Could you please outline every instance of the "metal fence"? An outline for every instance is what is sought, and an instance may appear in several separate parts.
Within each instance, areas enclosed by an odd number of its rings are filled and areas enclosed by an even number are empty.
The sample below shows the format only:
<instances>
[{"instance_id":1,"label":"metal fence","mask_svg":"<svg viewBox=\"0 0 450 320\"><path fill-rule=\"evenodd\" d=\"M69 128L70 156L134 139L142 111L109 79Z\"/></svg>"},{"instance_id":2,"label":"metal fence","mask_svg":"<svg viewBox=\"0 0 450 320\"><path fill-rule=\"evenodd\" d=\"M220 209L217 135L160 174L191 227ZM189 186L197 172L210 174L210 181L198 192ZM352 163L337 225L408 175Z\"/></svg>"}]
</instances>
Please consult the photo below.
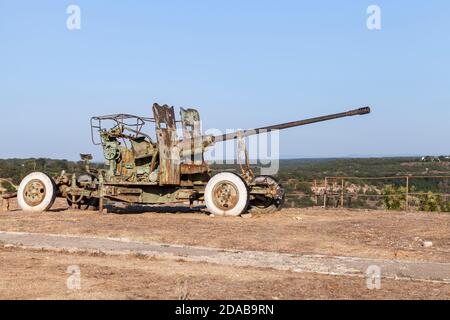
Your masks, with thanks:
<instances>
[{"instance_id":1,"label":"metal fence","mask_svg":"<svg viewBox=\"0 0 450 320\"><path fill-rule=\"evenodd\" d=\"M407 211L415 209L420 209L420 204L428 197L438 197L443 204L448 208L450 196L450 176L422 176L404 175L406 176L372 177L330 176L321 180L309 181L295 181L292 188L293 181L287 181L289 191L287 195L288 205L291 201L293 208L299 199L308 200L302 202L309 206L320 206L324 208L332 207L351 208L356 206L351 204L357 203L357 207L366 207L374 209L378 208L391 209L386 207L387 199L395 199L399 209ZM391 186L391 193L386 191ZM309 188L311 192L304 192ZM303 189L303 193L298 191Z\"/></svg>"}]
</instances>

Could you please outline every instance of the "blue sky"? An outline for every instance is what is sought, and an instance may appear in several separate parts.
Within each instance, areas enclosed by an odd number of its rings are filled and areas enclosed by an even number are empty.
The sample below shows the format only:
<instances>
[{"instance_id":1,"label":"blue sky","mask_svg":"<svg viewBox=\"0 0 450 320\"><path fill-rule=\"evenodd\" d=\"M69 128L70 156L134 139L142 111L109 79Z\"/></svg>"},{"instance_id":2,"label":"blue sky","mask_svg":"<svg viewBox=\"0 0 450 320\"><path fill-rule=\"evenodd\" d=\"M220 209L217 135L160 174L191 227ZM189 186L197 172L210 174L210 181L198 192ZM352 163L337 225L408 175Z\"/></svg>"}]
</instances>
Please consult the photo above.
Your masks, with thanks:
<instances>
[{"instance_id":1,"label":"blue sky","mask_svg":"<svg viewBox=\"0 0 450 320\"><path fill-rule=\"evenodd\" d=\"M281 156L286 157L325 157L386 155L450 154L450 1L435 1L263 1L195 1L53 1L0 0L0 102L3 136L0 157L45 157L77 159L79 152L92 152L99 161L100 150L90 143L90 116L122 112L150 116L153 102L165 103L179 107L196 107L201 111L204 128L249 128L336 112L367 105L374 107L372 115L288 130L281 134ZM71 3L81 7L81 30L69 31L66 27L66 9ZM368 31L366 9L371 3L381 7L382 30Z\"/></svg>"}]
</instances>

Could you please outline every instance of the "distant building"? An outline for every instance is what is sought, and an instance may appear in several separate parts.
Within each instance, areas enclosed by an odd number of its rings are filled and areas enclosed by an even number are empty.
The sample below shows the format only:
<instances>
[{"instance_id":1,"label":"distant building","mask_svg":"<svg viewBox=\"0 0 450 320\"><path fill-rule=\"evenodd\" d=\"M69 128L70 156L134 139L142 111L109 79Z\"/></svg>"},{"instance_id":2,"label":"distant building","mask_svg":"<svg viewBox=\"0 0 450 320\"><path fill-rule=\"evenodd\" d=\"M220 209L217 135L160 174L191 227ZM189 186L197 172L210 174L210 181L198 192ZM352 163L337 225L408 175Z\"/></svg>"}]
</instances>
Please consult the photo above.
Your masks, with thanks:
<instances>
[{"instance_id":1,"label":"distant building","mask_svg":"<svg viewBox=\"0 0 450 320\"><path fill-rule=\"evenodd\" d=\"M423 156L420 161L423 162L439 162L437 163L446 162L450 162L450 156Z\"/></svg>"}]
</instances>

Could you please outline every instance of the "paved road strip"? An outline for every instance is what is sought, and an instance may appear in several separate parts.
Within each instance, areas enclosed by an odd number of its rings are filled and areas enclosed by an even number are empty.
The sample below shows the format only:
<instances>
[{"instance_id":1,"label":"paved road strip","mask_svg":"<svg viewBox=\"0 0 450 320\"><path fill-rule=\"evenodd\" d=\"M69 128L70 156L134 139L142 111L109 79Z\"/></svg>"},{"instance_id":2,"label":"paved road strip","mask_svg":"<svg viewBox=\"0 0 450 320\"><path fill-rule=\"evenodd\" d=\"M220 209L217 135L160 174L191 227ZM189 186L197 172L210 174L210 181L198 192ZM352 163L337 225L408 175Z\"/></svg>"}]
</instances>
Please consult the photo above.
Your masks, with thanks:
<instances>
[{"instance_id":1,"label":"paved road strip","mask_svg":"<svg viewBox=\"0 0 450 320\"><path fill-rule=\"evenodd\" d=\"M164 258L179 259L191 262L203 262L215 264L243 267L269 268L278 270L298 272L307 272L331 275L348 276L365 276L367 269L371 266L380 267L383 278L403 279L444 283L450 283L450 263L438 263L371 259L363 258L292 254L272 252L254 251L238 251L204 247L199 247L147 242L142 242L126 239L107 238L69 235L38 234L14 232L0 232L0 242L20 247L35 249L97 252L100 251L110 255L125 254L139 254Z\"/></svg>"}]
</instances>

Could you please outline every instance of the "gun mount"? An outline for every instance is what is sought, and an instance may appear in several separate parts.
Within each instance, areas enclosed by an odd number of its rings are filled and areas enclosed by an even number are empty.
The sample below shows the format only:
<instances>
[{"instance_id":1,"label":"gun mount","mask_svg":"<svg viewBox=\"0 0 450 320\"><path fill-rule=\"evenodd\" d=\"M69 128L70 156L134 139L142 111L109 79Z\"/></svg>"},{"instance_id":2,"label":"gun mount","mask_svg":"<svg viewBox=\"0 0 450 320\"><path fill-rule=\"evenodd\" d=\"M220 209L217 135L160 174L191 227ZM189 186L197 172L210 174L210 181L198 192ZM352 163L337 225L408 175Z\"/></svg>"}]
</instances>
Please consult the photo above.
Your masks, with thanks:
<instances>
[{"instance_id":1,"label":"gun mount","mask_svg":"<svg viewBox=\"0 0 450 320\"><path fill-rule=\"evenodd\" d=\"M120 202L138 204L158 204L182 202L188 202L192 205L196 201L204 202L211 213L217 215L238 216L248 211L271 212L281 209L285 196L284 189L275 178L267 176L255 177L248 167L239 175L228 172L219 173L212 178L210 166L203 160L206 149L215 143L242 138L275 130L281 130L331 120L370 113L370 107L320 117L236 132L219 136L202 135L200 117L198 110L181 108L179 122L175 118L174 108L166 105L153 104L153 118L123 114L95 117L91 118L91 130L93 143L102 147L108 170L93 170L89 168L90 155L83 154L82 159L86 165L86 173L77 177L74 173L70 176L64 172L59 176L51 178L42 173L34 173L24 179L18 190L20 206L27 211L46 211L52 205L56 196L67 198L68 204L74 208L85 209L98 207L101 211L106 202ZM148 123L153 123L155 128L154 139L144 129ZM182 138L178 138L177 124L181 124Z\"/></svg>"}]
</instances>

